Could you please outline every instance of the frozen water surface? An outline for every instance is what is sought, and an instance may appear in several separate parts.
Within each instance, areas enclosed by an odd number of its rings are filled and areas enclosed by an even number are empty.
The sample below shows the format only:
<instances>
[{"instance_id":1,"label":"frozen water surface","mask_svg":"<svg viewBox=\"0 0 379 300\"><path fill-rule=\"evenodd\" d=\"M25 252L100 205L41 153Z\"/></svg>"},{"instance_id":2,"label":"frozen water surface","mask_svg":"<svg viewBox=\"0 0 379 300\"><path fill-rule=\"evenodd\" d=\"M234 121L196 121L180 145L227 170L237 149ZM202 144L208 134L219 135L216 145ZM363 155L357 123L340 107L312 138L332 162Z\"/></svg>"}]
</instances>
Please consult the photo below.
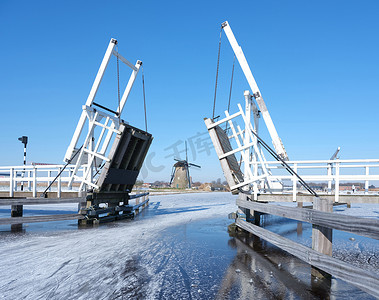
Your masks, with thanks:
<instances>
[{"instance_id":1,"label":"frozen water surface","mask_svg":"<svg viewBox=\"0 0 379 300\"><path fill-rule=\"evenodd\" d=\"M370 299L369 295L339 280L333 278L331 286L323 287L310 279L310 266L264 241L250 235L242 234L229 236L226 230L231 221L227 219L227 214L236 210L235 197L227 193L203 193L198 194L164 195L150 197L150 205L135 220L112 223L89 229L77 229L73 222L53 222L33 227L31 223L23 235L15 235L3 232L1 236L0 252L2 259L0 267L0 298L7 299L232 299L288 299L351 298ZM359 265L377 268L377 243L369 239L367 243L359 237L353 241L339 232L333 256L354 261ZM310 244L310 225L303 224L300 232L298 223L280 218L265 216L261 222L267 228L304 244ZM71 212L76 210L75 206L63 205L58 207L48 207L50 211L57 210ZM346 248L358 250L362 258L356 260L356 252L352 257ZM46 207L33 207L41 214ZM6 214L5 207L0 214Z\"/></svg>"}]
</instances>

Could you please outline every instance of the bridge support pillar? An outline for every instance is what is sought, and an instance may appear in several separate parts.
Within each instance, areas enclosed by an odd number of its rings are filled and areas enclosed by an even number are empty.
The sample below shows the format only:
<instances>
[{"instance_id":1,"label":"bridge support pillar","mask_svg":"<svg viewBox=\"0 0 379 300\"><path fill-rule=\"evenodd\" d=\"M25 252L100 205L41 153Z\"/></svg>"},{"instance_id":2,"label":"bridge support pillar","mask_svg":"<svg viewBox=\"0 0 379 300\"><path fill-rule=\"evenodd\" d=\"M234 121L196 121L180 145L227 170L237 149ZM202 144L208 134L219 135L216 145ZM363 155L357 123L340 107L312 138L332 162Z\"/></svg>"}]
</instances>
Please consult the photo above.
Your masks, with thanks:
<instances>
[{"instance_id":1,"label":"bridge support pillar","mask_svg":"<svg viewBox=\"0 0 379 300\"><path fill-rule=\"evenodd\" d=\"M258 226L260 226L260 221L261 213L257 211L254 211L254 224Z\"/></svg>"},{"instance_id":2,"label":"bridge support pillar","mask_svg":"<svg viewBox=\"0 0 379 300\"><path fill-rule=\"evenodd\" d=\"M11 208L11 217L22 217L23 215L23 205L12 205ZM11 227L11 231L13 232L17 232L22 230L22 224L12 224Z\"/></svg>"}]
</instances>

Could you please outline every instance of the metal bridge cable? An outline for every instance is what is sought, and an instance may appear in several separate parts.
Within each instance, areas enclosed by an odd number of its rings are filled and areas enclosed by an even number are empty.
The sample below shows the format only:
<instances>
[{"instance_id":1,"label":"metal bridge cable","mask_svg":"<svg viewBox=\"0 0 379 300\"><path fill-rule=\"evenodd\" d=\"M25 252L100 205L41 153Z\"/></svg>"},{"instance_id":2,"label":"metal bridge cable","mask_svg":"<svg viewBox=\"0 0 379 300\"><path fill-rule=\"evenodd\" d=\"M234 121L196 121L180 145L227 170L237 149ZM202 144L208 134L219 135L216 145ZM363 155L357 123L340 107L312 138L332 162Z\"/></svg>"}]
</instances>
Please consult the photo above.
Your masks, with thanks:
<instances>
[{"instance_id":1,"label":"metal bridge cable","mask_svg":"<svg viewBox=\"0 0 379 300\"><path fill-rule=\"evenodd\" d=\"M62 173L65 169L71 162L81 150L83 148L84 144L78 149L78 151L71 157L72 158L68 160L66 164L54 179L45 190L41 195L40 197L46 197L47 190L49 189L56 180Z\"/></svg>"},{"instance_id":2,"label":"metal bridge cable","mask_svg":"<svg viewBox=\"0 0 379 300\"><path fill-rule=\"evenodd\" d=\"M213 109L212 120L214 120L215 114L216 97L217 91L218 76L219 70L219 63L220 59L221 45L222 32L222 28L221 26L220 33L219 43L218 54L217 65L216 74L215 87L214 98Z\"/></svg>"},{"instance_id":3,"label":"metal bridge cable","mask_svg":"<svg viewBox=\"0 0 379 300\"><path fill-rule=\"evenodd\" d=\"M119 71L119 66L118 45L116 46L117 48L117 76L118 92L118 115L119 123L121 123L120 114L121 116L120 109L120 88Z\"/></svg>"},{"instance_id":4,"label":"metal bridge cable","mask_svg":"<svg viewBox=\"0 0 379 300\"><path fill-rule=\"evenodd\" d=\"M299 180L299 181L305 188L305 189L313 195L317 197L318 197L318 195L302 178L285 162L280 156L275 153L273 149L266 144L252 129L251 131L256 137L261 145L278 161L280 161L282 164L290 174L296 176Z\"/></svg>"},{"instance_id":5,"label":"metal bridge cable","mask_svg":"<svg viewBox=\"0 0 379 300\"><path fill-rule=\"evenodd\" d=\"M234 56L232 70L231 79L229 95L228 106L227 110L229 114L229 112L231 99L233 83L234 73L235 62L235 58L236 58L234 54ZM228 121L226 124L225 131L229 130L228 129L228 123L229 125Z\"/></svg>"},{"instance_id":6,"label":"metal bridge cable","mask_svg":"<svg viewBox=\"0 0 379 300\"><path fill-rule=\"evenodd\" d=\"M105 163L103 163L96 172L93 176L94 177L98 174L105 165Z\"/></svg>"},{"instance_id":7,"label":"metal bridge cable","mask_svg":"<svg viewBox=\"0 0 379 300\"><path fill-rule=\"evenodd\" d=\"M275 158L282 163L282 164L288 172L292 175L296 176L299 180L300 183L304 186L307 191L317 197L318 197L317 193L299 176L292 168L273 151L266 143L259 141L260 144L263 145L266 150Z\"/></svg>"},{"instance_id":8,"label":"metal bridge cable","mask_svg":"<svg viewBox=\"0 0 379 300\"><path fill-rule=\"evenodd\" d=\"M232 70L231 78L230 89L229 94L228 107L227 111L229 112L231 99L232 91L233 84L234 72L235 62L235 58L236 58L234 54L234 56Z\"/></svg>"},{"instance_id":9,"label":"metal bridge cable","mask_svg":"<svg viewBox=\"0 0 379 300\"><path fill-rule=\"evenodd\" d=\"M142 68L142 79L143 91L144 107L145 121L145 123L146 133L148 129L147 128L147 115L146 104L145 89L144 74L143 65Z\"/></svg>"}]
</instances>

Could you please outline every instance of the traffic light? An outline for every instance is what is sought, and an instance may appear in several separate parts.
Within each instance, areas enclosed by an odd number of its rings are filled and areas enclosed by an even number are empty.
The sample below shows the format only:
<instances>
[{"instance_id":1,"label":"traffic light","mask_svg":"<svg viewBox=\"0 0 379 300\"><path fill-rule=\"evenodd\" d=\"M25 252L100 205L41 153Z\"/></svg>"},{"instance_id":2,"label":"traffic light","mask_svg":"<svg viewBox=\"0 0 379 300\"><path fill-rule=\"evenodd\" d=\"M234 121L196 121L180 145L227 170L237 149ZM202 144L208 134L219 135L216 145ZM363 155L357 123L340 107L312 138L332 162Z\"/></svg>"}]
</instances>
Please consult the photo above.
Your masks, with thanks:
<instances>
[{"instance_id":1,"label":"traffic light","mask_svg":"<svg viewBox=\"0 0 379 300\"><path fill-rule=\"evenodd\" d=\"M23 136L17 139L22 142L25 146L26 147L28 141L28 137L27 136Z\"/></svg>"}]
</instances>

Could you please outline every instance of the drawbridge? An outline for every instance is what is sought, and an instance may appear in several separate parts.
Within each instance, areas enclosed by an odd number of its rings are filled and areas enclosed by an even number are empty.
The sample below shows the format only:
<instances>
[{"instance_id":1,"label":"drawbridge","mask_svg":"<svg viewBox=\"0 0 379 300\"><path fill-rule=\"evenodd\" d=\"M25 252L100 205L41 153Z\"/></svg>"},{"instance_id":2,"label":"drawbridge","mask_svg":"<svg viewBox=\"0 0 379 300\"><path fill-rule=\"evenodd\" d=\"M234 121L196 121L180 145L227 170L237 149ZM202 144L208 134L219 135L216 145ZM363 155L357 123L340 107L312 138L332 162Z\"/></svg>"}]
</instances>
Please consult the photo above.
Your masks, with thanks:
<instances>
[{"instance_id":1,"label":"drawbridge","mask_svg":"<svg viewBox=\"0 0 379 300\"><path fill-rule=\"evenodd\" d=\"M329 159L323 160L291 161L279 136L273 121L244 54L235 37L228 22L223 22L222 29L226 35L251 90L243 92L244 105L237 104L237 110L232 113L226 110L224 118L214 117L204 119L227 182L232 192L257 201L298 201L302 202L311 201L314 194L312 190L317 188L319 194L336 202L358 202L379 203L379 193L369 192L369 186L374 182L379 180L379 159L365 159L343 160L337 157L339 150ZM358 192L349 194L342 190L343 182L362 182L362 189ZM260 137L261 127L260 122L262 118L272 141L272 147L268 146ZM306 183L313 182L313 189ZM266 158L275 158L270 161ZM314 183L319 183L315 188Z\"/></svg>"},{"instance_id":2,"label":"drawbridge","mask_svg":"<svg viewBox=\"0 0 379 300\"><path fill-rule=\"evenodd\" d=\"M340 148L327 160L291 161L278 134L243 52L236 40L228 22L224 22L221 27L228 39L251 90L244 91L244 108L240 103L236 112L229 114L229 109L225 111L225 117L219 119L213 114L212 118L205 118L204 121L215 149L225 177L232 193L240 195L236 201L237 211L228 216L233 219L238 230L250 233L293 255L311 265L311 280L327 286L331 286L331 275L343 280L365 291L371 295L378 297L379 274L332 257L333 229L339 230L378 240L379 236L379 219L333 213L333 206L344 204L350 207L351 203L379 203L379 191L370 191L370 184L379 180L379 159L366 159L342 160L337 157ZM298 231L301 231L302 222L312 223L312 248L308 247L264 228L261 222L261 215L273 215L298 221ZM269 146L260 136L259 120L262 117L272 140L273 147ZM360 192L351 185L351 189L343 192L344 182L353 182L361 187ZM217 65L214 107L216 98L218 69ZM298 205L285 205L280 202L294 202ZM269 162L264 153L269 154L274 160ZM303 202L311 202L312 205L303 206Z\"/></svg>"},{"instance_id":3,"label":"drawbridge","mask_svg":"<svg viewBox=\"0 0 379 300\"><path fill-rule=\"evenodd\" d=\"M6 218L0 219L0 224L14 224L43 221L43 219L36 217L22 217L22 205L29 204L79 203L80 209L78 215L72 215L71 218L78 219L81 224L120 219L133 216L135 211L148 204L148 193L133 194L132 190L153 138L151 134L147 132L147 121L145 130L139 129L130 125L121 118L122 113L138 74L142 66L142 62L138 59L134 65L121 55L117 50L117 40L111 39L87 99L83 106L80 118L64 158L65 164L57 165L36 164L20 166L0 167L0 172L5 175L0 181L5 190L0 192L0 205L12 205L12 218ZM132 71L122 96L118 91L118 104L115 109L107 107L102 104L95 102L95 98L108 65L112 56L116 57L117 63L117 72L119 72L119 62L123 63ZM118 87L120 87L119 76L117 73ZM61 219L70 218L61 215ZM53 216L48 220L55 220Z\"/></svg>"}]
</instances>

